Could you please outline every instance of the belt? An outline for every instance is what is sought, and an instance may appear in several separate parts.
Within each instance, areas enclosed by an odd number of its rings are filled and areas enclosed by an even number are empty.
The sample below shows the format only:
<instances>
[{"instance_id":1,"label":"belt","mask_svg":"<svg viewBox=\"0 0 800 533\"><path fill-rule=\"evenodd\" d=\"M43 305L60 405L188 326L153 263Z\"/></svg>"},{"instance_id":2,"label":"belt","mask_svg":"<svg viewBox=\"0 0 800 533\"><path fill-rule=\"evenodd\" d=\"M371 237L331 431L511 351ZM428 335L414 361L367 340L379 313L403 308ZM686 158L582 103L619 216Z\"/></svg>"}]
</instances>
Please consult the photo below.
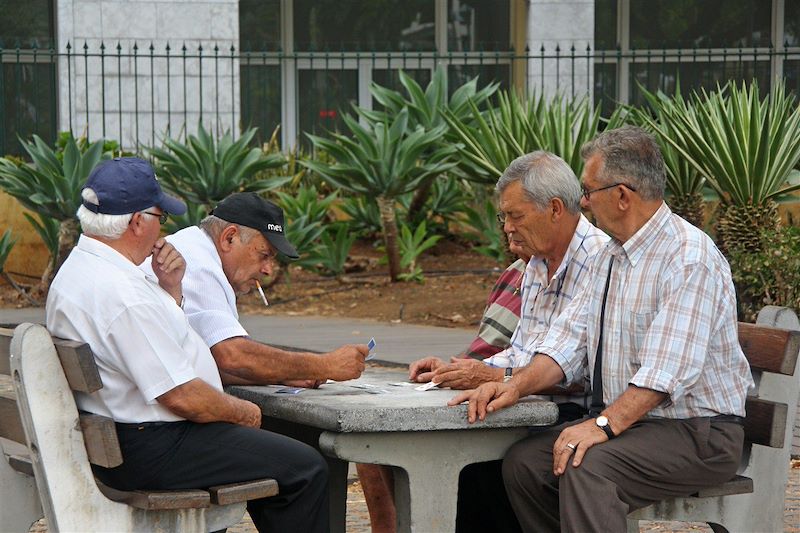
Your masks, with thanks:
<instances>
[{"instance_id":1,"label":"belt","mask_svg":"<svg viewBox=\"0 0 800 533\"><path fill-rule=\"evenodd\" d=\"M720 422L725 423L734 423L744 426L745 418L740 416L734 415L718 415L716 416L710 417L711 422L714 423Z\"/></svg>"},{"instance_id":2,"label":"belt","mask_svg":"<svg viewBox=\"0 0 800 533\"><path fill-rule=\"evenodd\" d=\"M149 428L161 426L172 423L170 422L151 422L129 423L125 423L115 422L115 424L118 428L123 429L132 430L130 429L142 430L146 428Z\"/></svg>"}]
</instances>

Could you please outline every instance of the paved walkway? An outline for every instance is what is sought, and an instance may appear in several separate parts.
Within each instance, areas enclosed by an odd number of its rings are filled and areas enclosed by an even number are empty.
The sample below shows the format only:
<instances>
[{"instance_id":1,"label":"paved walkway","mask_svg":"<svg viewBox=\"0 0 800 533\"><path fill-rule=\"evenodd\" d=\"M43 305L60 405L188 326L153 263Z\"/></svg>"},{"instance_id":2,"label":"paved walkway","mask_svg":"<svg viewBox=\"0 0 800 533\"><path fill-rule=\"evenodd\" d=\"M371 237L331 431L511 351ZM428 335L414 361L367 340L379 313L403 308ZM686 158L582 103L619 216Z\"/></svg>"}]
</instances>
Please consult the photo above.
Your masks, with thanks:
<instances>
[{"instance_id":1,"label":"paved walkway","mask_svg":"<svg viewBox=\"0 0 800 533\"><path fill-rule=\"evenodd\" d=\"M328 351L346 343L365 343L373 336L377 341L375 362L390 365L405 365L426 355L450 356L458 353L470 343L474 334L473 330L444 328L402 324L389 324L360 319L246 315L241 317L242 323L254 339L269 343L317 351ZM353 533L364 533L370 530L363 494L354 476L348 488L347 531ZM785 532L800 533L800 463L791 469L785 504ZM44 322L44 309L26 309L0 309L0 325L24 322ZM641 522L641 530L649 532L684 532L711 531L705 524ZM255 530L246 516L242 523L231 529L231 533L251 533ZM46 531L46 526L40 523L36 531Z\"/></svg>"}]
</instances>

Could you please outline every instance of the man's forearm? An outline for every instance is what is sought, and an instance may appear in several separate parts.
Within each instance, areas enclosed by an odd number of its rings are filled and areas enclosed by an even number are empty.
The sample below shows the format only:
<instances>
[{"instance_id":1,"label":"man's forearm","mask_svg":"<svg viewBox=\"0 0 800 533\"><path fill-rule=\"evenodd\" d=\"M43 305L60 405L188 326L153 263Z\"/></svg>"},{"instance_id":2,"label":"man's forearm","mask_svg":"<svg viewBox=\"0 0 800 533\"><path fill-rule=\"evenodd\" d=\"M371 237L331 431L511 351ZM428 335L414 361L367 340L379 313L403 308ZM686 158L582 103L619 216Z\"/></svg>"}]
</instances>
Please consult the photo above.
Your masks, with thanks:
<instances>
[{"instance_id":1,"label":"man's forearm","mask_svg":"<svg viewBox=\"0 0 800 533\"><path fill-rule=\"evenodd\" d=\"M649 389L637 387L633 385L629 385L625 392L621 395L601 413L608 418L610 427L616 436L623 432L631 425L643 417L650 411L662 403L669 396L665 393Z\"/></svg>"},{"instance_id":2,"label":"man's forearm","mask_svg":"<svg viewBox=\"0 0 800 533\"><path fill-rule=\"evenodd\" d=\"M314 379L326 379L328 374L327 363L322 356L307 352L291 352L272 347L243 337L236 337L222 341L211 348L224 382L230 384L247 382L255 384L277 383L289 380Z\"/></svg>"},{"instance_id":3,"label":"man's forearm","mask_svg":"<svg viewBox=\"0 0 800 533\"><path fill-rule=\"evenodd\" d=\"M158 402L175 414L193 422L201 423L222 422L252 426L258 410L252 403L221 392L200 379L195 379L174 388L157 398Z\"/></svg>"},{"instance_id":4,"label":"man's forearm","mask_svg":"<svg viewBox=\"0 0 800 533\"><path fill-rule=\"evenodd\" d=\"M536 354L528 365L513 373L513 377L510 381L519 391L521 397L533 394L537 394L550 389L560 382L564 380L564 373L559 365L550 357L544 354Z\"/></svg>"}]
</instances>

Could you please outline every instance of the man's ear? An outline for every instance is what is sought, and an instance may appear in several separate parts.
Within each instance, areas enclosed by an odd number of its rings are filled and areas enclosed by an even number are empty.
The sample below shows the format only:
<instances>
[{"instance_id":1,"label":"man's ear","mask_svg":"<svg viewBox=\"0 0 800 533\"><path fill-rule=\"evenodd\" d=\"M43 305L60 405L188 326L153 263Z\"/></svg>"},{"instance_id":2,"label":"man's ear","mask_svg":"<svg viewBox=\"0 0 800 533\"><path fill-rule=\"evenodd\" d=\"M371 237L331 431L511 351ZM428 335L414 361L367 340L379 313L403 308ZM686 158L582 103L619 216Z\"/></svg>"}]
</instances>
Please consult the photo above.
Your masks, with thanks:
<instances>
[{"instance_id":1,"label":"man's ear","mask_svg":"<svg viewBox=\"0 0 800 533\"><path fill-rule=\"evenodd\" d=\"M620 211L626 211L631 209L633 200L633 192L624 186L619 186L615 190L615 194L617 195L618 203L618 207Z\"/></svg>"},{"instance_id":2,"label":"man's ear","mask_svg":"<svg viewBox=\"0 0 800 533\"><path fill-rule=\"evenodd\" d=\"M132 214L128 227L136 237L141 236L144 230L142 225L144 215L139 212Z\"/></svg>"},{"instance_id":3,"label":"man's ear","mask_svg":"<svg viewBox=\"0 0 800 533\"><path fill-rule=\"evenodd\" d=\"M563 202L560 198L554 198L550 200L550 207L551 220L555 222L562 217L565 212L565 206Z\"/></svg>"},{"instance_id":4,"label":"man's ear","mask_svg":"<svg viewBox=\"0 0 800 533\"><path fill-rule=\"evenodd\" d=\"M217 239L217 245L222 252L230 252L233 247L234 240L240 238L238 228L234 225L227 225L220 233Z\"/></svg>"}]
</instances>

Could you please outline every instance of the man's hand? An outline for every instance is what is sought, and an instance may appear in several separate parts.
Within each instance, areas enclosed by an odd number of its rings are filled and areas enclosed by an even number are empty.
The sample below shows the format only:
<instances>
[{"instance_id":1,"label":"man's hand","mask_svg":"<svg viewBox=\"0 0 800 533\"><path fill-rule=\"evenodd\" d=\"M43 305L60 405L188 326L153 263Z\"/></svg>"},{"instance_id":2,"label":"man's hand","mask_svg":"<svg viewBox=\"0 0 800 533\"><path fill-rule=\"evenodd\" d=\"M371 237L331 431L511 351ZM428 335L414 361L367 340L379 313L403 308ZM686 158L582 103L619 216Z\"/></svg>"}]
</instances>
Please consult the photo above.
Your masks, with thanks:
<instances>
[{"instance_id":1,"label":"man's hand","mask_svg":"<svg viewBox=\"0 0 800 533\"><path fill-rule=\"evenodd\" d=\"M159 285L172 296L174 297L179 305L182 298L182 293L181 282L185 272L186 266L185 260L179 252L169 243L163 237L158 239L154 245L152 252L152 268L159 281Z\"/></svg>"},{"instance_id":2,"label":"man's hand","mask_svg":"<svg viewBox=\"0 0 800 533\"><path fill-rule=\"evenodd\" d=\"M261 410L256 404L245 400L241 400L240 420L237 424L249 427L260 428L262 415Z\"/></svg>"},{"instance_id":3,"label":"man's hand","mask_svg":"<svg viewBox=\"0 0 800 533\"><path fill-rule=\"evenodd\" d=\"M468 409L468 419L469 423L473 423L478 419L483 421L488 413L513 405L519 400L519 390L511 383L502 383L490 382L482 385L476 389L463 392L456 396L448 402L448 406L455 406L467 401L469 402Z\"/></svg>"},{"instance_id":4,"label":"man's hand","mask_svg":"<svg viewBox=\"0 0 800 533\"><path fill-rule=\"evenodd\" d=\"M482 384L493 381L502 381L503 374L503 370L491 367L481 361L470 358L460 358L452 357L450 363L446 365L443 364L434 370L432 379L440 388L463 389L471 389L476 388Z\"/></svg>"},{"instance_id":5,"label":"man's hand","mask_svg":"<svg viewBox=\"0 0 800 533\"><path fill-rule=\"evenodd\" d=\"M411 363L409 367L409 380L415 382L426 383L432 380L435 371L447 363L436 357L427 357Z\"/></svg>"},{"instance_id":6,"label":"man's hand","mask_svg":"<svg viewBox=\"0 0 800 533\"><path fill-rule=\"evenodd\" d=\"M345 345L331 352L322 356L327 369L326 376L330 379L337 381L345 381L359 378L365 368L365 359L370 351L366 344L359 344L357 345Z\"/></svg>"},{"instance_id":7,"label":"man's hand","mask_svg":"<svg viewBox=\"0 0 800 533\"><path fill-rule=\"evenodd\" d=\"M597 444L607 441L608 437L602 429L597 426L594 419L589 419L578 424L570 426L564 429L554 443L553 452L553 469L554 475L559 476L565 472L568 463L571 458L573 467L579 467L588 449Z\"/></svg>"}]
</instances>

